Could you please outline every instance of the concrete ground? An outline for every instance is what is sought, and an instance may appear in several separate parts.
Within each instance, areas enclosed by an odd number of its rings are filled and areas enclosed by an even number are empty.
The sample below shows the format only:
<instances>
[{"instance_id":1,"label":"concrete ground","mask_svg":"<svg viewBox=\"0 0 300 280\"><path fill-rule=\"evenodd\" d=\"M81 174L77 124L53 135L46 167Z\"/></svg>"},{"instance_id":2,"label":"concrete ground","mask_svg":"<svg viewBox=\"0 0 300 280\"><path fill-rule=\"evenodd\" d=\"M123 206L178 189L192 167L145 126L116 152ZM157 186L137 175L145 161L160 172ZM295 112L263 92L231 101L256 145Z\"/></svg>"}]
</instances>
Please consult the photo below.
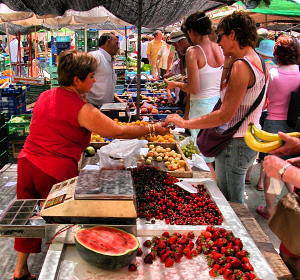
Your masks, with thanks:
<instances>
[{"instance_id":1,"label":"concrete ground","mask_svg":"<svg viewBox=\"0 0 300 280\"><path fill-rule=\"evenodd\" d=\"M267 219L256 213L256 207L265 204L264 193L263 191L257 191L256 186L258 182L260 171L260 163L254 163L251 174L251 184L246 185L245 194L246 194L245 203L248 207L250 211L270 240L274 246L274 248L278 250L280 242L276 236L272 233L268 227ZM16 188L16 178L17 164L7 164L0 172L0 217L6 209L15 198ZM8 280L12 278L15 265L16 265L16 253L13 248L14 238L0 238L0 280ZM43 242L42 248L42 252L38 254L32 254L29 258L29 265L31 273L37 276L39 275L47 250L47 246ZM287 193L286 187L284 188L281 195L276 198L276 203L280 197Z\"/></svg>"}]
</instances>

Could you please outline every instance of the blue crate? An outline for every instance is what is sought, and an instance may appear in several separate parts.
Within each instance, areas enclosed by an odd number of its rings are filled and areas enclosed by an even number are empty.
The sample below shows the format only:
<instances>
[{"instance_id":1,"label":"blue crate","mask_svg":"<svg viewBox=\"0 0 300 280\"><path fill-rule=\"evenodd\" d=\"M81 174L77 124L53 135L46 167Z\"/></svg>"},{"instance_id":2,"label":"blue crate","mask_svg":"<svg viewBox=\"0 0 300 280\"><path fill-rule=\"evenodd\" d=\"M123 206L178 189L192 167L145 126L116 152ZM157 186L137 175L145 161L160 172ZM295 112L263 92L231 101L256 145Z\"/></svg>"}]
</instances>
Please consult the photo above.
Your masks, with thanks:
<instances>
[{"instance_id":1,"label":"blue crate","mask_svg":"<svg viewBox=\"0 0 300 280\"><path fill-rule=\"evenodd\" d=\"M3 111L6 119L11 119L9 118L13 115L18 115L25 114L26 110L26 104L24 103L16 107L6 106L8 107L0 107L0 111Z\"/></svg>"},{"instance_id":2,"label":"blue crate","mask_svg":"<svg viewBox=\"0 0 300 280\"><path fill-rule=\"evenodd\" d=\"M58 42L71 42L71 37L69 36L56 36L55 40L56 38L56 45L57 43Z\"/></svg>"},{"instance_id":3,"label":"blue crate","mask_svg":"<svg viewBox=\"0 0 300 280\"><path fill-rule=\"evenodd\" d=\"M127 79L129 77L133 77L138 73L135 71L130 71L126 70L125 73L125 79ZM145 72L141 72L142 76L143 74L146 75L150 75L150 70L149 70Z\"/></svg>"},{"instance_id":4,"label":"blue crate","mask_svg":"<svg viewBox=\"0 0 300 280\"><path fill-rule=\"evenodd\" d=\"M25 94L20 94L22 95L14 96L16 95L8 96L0 96L0 108L3 107L16 107L24 103L26 104L26 99Z\"/></svg>"},{"instance_id":5,"label":"blue crate","mask_svg":"<svg viewBox=\"0 0 300 280\"><path fill-rule=\"evenodd\" d=\"M30 90L30 85L14 85L10 84L9 87L1 89L0 93L2 97L5 96L17 96L25 93Z\"/></svg>"}]
</instances>

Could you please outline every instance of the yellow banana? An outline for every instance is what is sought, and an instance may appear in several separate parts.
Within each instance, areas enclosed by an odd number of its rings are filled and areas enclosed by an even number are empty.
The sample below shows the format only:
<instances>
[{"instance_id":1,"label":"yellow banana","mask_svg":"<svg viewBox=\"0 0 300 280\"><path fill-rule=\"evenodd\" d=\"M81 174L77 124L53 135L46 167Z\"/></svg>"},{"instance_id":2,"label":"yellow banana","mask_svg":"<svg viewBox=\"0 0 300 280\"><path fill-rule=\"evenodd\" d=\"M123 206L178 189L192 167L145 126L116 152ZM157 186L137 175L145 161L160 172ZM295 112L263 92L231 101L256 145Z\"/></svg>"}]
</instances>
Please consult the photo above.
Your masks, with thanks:
<instances>
[{"instance_id":1,"label":"yellow banana","mask_svg":"<svg viewBox=\"0 0 300 280\"><path fill-rule=\"evenodd\" d=\"M270 142L280 140L282 139L277 135L279 134L275 134L267 132L258 128L252 123L252 128L254 132L255 137L265 142ZM287 135L294 137L300 138L300 132L290 132L292 133L287 133Z\"/></svg>"},{"instance_id":2,"label":"yellow banana","mask_svg":"<svg viewBox=\"0 0 300 280\"><path fill-rule=\"evenodd\" d=\"M252 125L249 125L244 137L246 143L251 149L256 151L261 152L267 153L278 148L282 146L283 142L282 140L278 140L270 142L262 142L256 139L253 133L252 132Z\"/></svg>"}]
</instances>

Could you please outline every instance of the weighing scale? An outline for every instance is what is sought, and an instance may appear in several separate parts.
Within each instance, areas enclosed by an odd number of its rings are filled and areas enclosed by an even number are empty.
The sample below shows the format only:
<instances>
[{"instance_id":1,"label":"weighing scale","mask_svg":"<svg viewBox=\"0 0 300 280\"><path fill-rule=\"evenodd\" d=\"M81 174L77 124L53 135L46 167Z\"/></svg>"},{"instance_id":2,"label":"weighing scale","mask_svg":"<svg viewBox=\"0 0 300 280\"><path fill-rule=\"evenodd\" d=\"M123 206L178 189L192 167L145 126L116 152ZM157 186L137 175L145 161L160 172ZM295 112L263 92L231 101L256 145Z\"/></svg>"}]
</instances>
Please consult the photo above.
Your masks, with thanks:
<instances>
[{"instance_id":1,"label":"weighing scale","mask_svg":"<svg viewBox=\"0 0 300 280\"><path fill-rule=\"evenodd\" d=\"M101 106L100 111L107 116L112 119L118 118L117 119L120 121L128 121L130 116L129 111L130 111L129 108L128 104L125 102L121 103L106 103Z\"/></svg>"},{"instance_id":2,"label":"weighing scale","mask_svg":"<svg viewBox=\"0 0 300 280\"><path fill-rule=\"evenodd\" d=\"M122 170L81 170L79 176L56 184L52 187L46 200L15 200L0 219L0 237L44 237L49 235L49 231L53 232L53 224L77 224L83 227L94 225L107 225L121 228L131 233L136 234L136 219L137 217L135 192L130 171Z\"/></svg>"}]
</instances>

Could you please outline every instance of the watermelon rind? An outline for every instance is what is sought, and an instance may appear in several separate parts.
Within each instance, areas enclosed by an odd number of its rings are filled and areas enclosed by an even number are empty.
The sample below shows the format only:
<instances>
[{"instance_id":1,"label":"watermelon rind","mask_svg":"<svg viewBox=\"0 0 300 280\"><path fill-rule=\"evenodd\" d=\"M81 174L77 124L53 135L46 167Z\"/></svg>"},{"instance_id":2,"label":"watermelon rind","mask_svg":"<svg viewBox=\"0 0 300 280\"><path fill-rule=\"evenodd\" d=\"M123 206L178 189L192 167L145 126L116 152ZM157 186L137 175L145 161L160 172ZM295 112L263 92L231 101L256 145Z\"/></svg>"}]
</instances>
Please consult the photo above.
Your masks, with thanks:
<instances>
[{"instance_id":1,"label":"watermelon rind","mask_svg":"<svg viewBox=\"0 0 300 280\"><path fill-rule=\"evenodd\" d=\"M121 269L121 268L130 264L136 256L137 251L139 247L139 242L137 238L132 234L120 229L111 227L96 226L98 227L80 229L80 230L76 232L74 236L75 240L75 245L80 256L88 263L103 269L115 271ZM136 241L136 245L133 249L128 249L121 254L114 254L99 252L95 250L88 247L80 242L77 238L77 233L87 229L95 229L98 228L104 228L102 229L108 228L117 230L129 235L133 237Z\"/></svg>"}]
</instances>

